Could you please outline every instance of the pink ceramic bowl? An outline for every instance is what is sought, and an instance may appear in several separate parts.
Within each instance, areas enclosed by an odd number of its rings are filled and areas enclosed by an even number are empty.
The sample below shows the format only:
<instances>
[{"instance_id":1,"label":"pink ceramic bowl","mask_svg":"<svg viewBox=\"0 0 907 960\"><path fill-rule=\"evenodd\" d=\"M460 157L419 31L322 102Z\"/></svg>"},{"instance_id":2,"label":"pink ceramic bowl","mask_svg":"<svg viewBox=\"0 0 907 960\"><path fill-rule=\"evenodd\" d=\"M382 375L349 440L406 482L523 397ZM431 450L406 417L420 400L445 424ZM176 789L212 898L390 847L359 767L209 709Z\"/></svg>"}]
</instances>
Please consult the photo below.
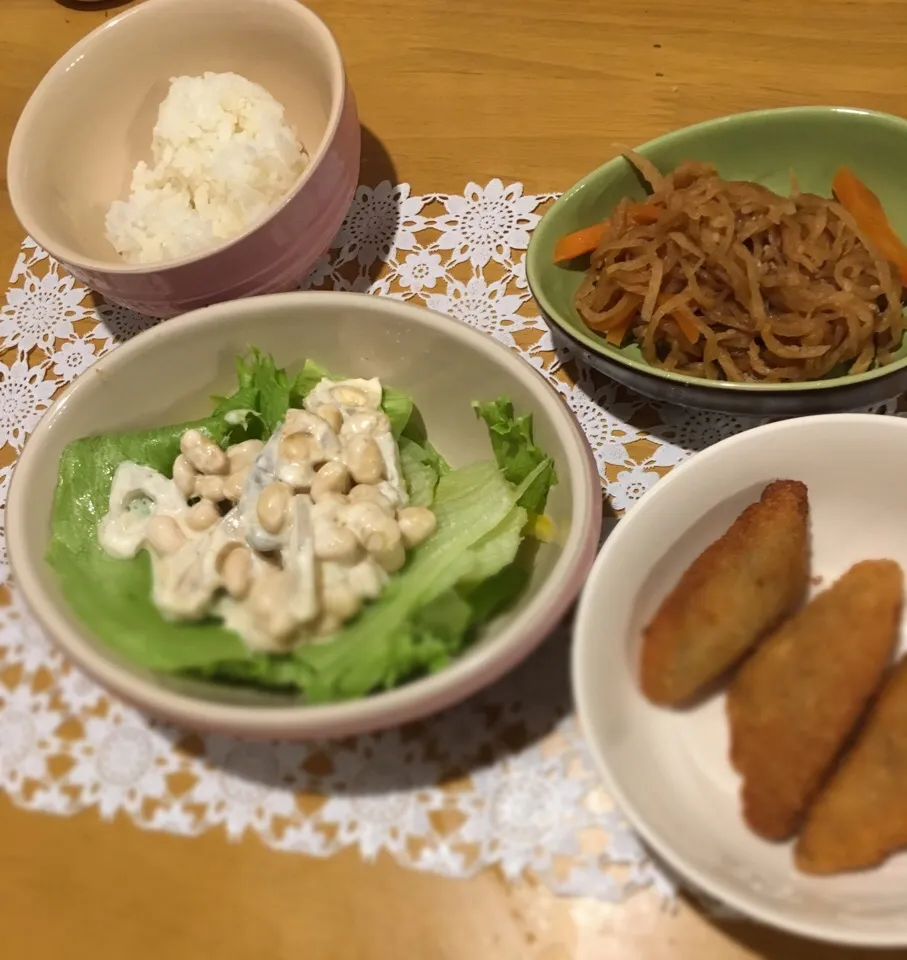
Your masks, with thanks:
<instances>
[{"instance_id":1,"label":"pink ceramic bowl","mask_svg":"<svg viewBox=\"0 0 907 960\"><path fill-rule=\"evenodd\" d=\"M13 208L25 231L76 277L110 301L156 317L166 317L225 300L294 288L323 253L343 221L359 179L360 131L354 97L347 84L341 52L329 30L313 12L293 0L156 0L133 7L85 37L51 68L29 100L13 134L8 157L8 187ZM283 203L242 235L200 256L140 267L124 263L105 237L104 218L112 200L127 197L132 173L137 161L149 158L156 113L174 75L200 75L206 71L235 72L263 85L284 107L310 157L310 164Z\"/></svg>"}]
</instances>

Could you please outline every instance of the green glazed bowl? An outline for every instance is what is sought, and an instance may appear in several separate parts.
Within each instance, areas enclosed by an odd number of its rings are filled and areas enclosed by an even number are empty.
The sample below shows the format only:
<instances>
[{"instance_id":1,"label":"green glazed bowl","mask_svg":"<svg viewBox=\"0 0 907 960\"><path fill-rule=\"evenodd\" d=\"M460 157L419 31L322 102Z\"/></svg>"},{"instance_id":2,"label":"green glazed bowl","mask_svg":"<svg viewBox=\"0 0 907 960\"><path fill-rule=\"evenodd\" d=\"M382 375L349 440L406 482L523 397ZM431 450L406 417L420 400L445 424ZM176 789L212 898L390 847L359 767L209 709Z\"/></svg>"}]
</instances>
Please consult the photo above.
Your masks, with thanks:
<instances>
[{"instance_id":1,"label":"green glazed bowl","mask_svg":"<svg viewBox=\"0 0 907 960\"><path fill-rule=\"evenodd\" d=\"M555 265L551 258L558 237L607 218L622 196L644 199L646 191L634 168L620 156L584 177L556 202L537 225L527 253L527 276L530 289L558 344L617 381L650 398L699 409L760 416L781 416L835 412L883 402L907 390L907 337L891 364L864 373L793 384L735 383L705 380L648 366L635 344L614 348L582 322L572 303L587 265L582 261ZM725 179L758 181L779 193L788 194L793 172L802 190L830 197L832 179L839 166L848 165L879 197L891 223L901 236L907 238L907 120L879 113L840 107L799 107L744 113L693 125L651 141L637 149L665 173L686 159L713 163Z\"/></svg>"}]
</instances>

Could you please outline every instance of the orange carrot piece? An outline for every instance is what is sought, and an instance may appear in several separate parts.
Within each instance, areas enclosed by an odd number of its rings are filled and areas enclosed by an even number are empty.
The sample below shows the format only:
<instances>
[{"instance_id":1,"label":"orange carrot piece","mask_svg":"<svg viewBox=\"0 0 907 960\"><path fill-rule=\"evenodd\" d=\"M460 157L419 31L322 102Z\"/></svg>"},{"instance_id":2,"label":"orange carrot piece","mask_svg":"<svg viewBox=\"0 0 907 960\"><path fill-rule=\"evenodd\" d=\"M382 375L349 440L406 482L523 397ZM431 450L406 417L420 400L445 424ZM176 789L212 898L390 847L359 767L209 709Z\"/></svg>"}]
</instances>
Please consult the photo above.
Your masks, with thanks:
<instances>
[{"instance_id":1,"label":"orange carrot piece","mask_svg":"<svg viewBox=\"0 0 907 960\"><path fill-rule=\"evenodd\" d=\"M626 335L634 320L635 310L634 313L627 317L618 324L612 327L608 330L605 338L608 343L617 347L620 347Z\"/></svg>"},{"instance_id":2,"label":"orange carrot piece","mask_svg":"<svg viewBox=\"0 0 907 960\"><path fill-rule=\"evenodd\" d=\"M897 269L902 282L907 284L907 248L891 227L878 198L848 167L842 167L837 172L833 180L833 191L839 202L853 217L862 232Z\"/></svg>"},{"instance_id":3,"label":"orange carrot piece","mask_svg":"<svg viewBox=\"0 0 907 960\"><path fill-rule=\"evenodd\" d=\"M561 237L556 243L552 262L557 263L572 259L593 252L599 244L607 227L607 220L598 224L581 229ZM628 221L633 224L645 224L657 222L662 210L658 206L645 203L631 203L628 208Z\"/></svg>"},{"instance_id":4,"label":"orange carrot piece","mask_svg":"<svg viewBox=\"0 0 907 960\"><path fill-rule=\"evenodd\" d=\"M693 315L683 307L679 307L673 311L671 315L675 320L684 336L691 344L695 344L698 340L700 335L700 330Z\"/></svg>"},{"instance_id":5,"label":"orange carrot piece","mask_svg":"<svg viewBox=\"0 0 907 960\"><path fill-rule=\"evenodd\" d=\"M653 204L641 203L634 203L629 206L628 211L628 219L634 224L648 224L656 222L663 212L663 209Z\"/></svg>"},{"instance_id":6,"label":"orange carrot piece","mask_svg":"<svg viewBox=\"0 0 907 960\"><path fill-rule=\"evenodd\" d=\"M553 262L557 263L576 258L584 254L590 253L596 249L602 239L607 223L603 222L592 226L583 228L560 238L556 243L553 256Z\"/></svg>"}]
</instances>

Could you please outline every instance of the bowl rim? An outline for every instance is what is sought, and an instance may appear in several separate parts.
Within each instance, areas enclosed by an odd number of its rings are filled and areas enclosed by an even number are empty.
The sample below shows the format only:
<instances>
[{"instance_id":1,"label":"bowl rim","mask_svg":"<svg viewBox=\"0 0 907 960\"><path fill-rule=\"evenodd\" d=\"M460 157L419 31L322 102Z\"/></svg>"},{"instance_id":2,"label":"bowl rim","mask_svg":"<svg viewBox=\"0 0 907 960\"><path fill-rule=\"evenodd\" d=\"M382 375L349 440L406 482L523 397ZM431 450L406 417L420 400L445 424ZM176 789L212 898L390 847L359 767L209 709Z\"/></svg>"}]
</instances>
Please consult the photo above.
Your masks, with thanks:
<instances>
[{"instance_id":1,"label":"bowl rim","mask_svg":"<svg viewBox=\"0 0 907 960\"><path fill-rule=\"evenodd\" d=\"M663 477L628 516L617 525L598 554L581 592L574 621L570 674L578 721L595 766L611 798L639 835L670 867L700 890L746 915L777 929L833 944L872 947L902 947L907 945L907 933L892 935L882 931L837 928L822 922L785 915L770 905L752 901L745 895L739 895L677 853L669 838L649 826L612 772L605 748L591 734L590 718L598 698L593 689L593 680L584 669L588 649L600 641L602 634L601 618L594 619L595 584L606 578L619 561L621 553L631 549L635 532L634 519L645 506L672 494L672 483L693 469L703 469L716 459L732 456L735 449L755 437L789 431L806 430L831 423L864 426L904 433L907 429L907 419L864 413L832 413L786 419L751 428L724 439L686 460Z\"/></svg>"},{"instance_id":2,"label":"bowl rim","mask_svg":"<svg viewBox=\"0 0 907 960\"><path fill-rule=\"evenodd\" d=\"M568 325L547 294L546 285L539 280L549 265L541 263L541 246L544 233L543 221L554 212L569 207L578 193L627 163L622 156L616 156L585 175L566 190L545 213L533 231L526 253L526 277L531 294L544 315L562 331L589 351L644 375L686 386L695 386L710 390L757 394L816 392L879 379L907 365L907 355L882 367L857 374L819 380L791 383L742 383L719 380L708 380L652 367L600 342L584 329ZM853 107L827 105L772 108L725 115L675 129L647 141L633 150L645 156L653 149L689 134L721 126L749 125L764 119L784 116L799 118L845 115L862 117L874 122L894 127L907 137L907 119L883 112Z\"/></svg>"},{"instance_id":3,"label":"bowl rim","mask_svg":"<svg viewBox=\"0 0 907 960\"><path fill-rule=\"evenodd\" d=\"M276 294L230 302L186 313L175 324L163 323L122 345L89 367L46 412L29 438L13 471L7 510L7 543L14 585L35 617L58 646L90 675L130 703L192 728L225 731L250 737L298 737L337 736L375 730L442 710L499 678L531 652L559 622L579 592L597 551L602 509L600 477L589 443L561 395L538 371L503 344L455 319L414 304L360 293L311 291ZM29 548L23 521L39 451L68 405L78 404L81 391L137 355L154 350L159 341L191 337L196 330L216 326L227 316L245 315L250 318L288 304L315 312L324 301L347 302L350 309L378 314L405 314L413 324L428 326L443 325L447 335L480 352L521 381L550 416L566 447L568 464L559 481L570 485L574 504L574 519L553 570L513 620L481 650L459 658L439 673L420 678L395 689L356 700L313 706L302 705L267 707L210 702L164 688L117 665L100 650L94 650L67 621L43 589L44 556Z\"/></svg>"},{"instance_id":4,"label":"bowl rim","mask_svg":"<svg viewBox=\"0 0 907 960\"><path fill-rule=\"evenodd\" d=\"M157 0L152 4L142 3L129 8L95 28L70 48L49 68L31 94L17 121L10 140L6 165L9 200L15 216L31 238L57 259L82 271L92 271L112 275L149 275L190 266L223 253L243 241L277 216L299 193L321 164L339 128L348 94L348 84L343 56L337 41L327 24L310 8L295 0L262 0L267 4L282 8L295 15L319 38L328 52L331 63L331 106L325 130L315 151L307 151L309 163L280 201L261 215L238 235L199 253L149 264L129 264L121 260L102 260L83 256L71 248L58 244L28 217L23 214L19 185L28 160L26 136L31 125L52 93L52 87L62 80L73 64L90 53L91 47L108 33L127 21L154 13L166 16L167 8L187 6L199 0ZM221 0L202 0L216 6Z\"/></svg>"}]
</instances>

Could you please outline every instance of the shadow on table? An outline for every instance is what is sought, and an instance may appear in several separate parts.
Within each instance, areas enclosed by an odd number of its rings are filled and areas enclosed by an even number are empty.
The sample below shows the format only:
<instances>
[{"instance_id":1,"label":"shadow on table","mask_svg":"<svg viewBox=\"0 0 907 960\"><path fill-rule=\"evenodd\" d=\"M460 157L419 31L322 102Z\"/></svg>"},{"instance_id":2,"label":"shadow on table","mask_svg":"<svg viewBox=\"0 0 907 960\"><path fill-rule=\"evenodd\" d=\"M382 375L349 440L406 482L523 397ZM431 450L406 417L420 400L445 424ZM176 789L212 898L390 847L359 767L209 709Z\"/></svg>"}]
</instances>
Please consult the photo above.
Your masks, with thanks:
<instances>
[{"instance_id":1,"label":"shadow on table","mask_svg":"<svg viewBox=\"0 0 907 960\"><path fill-rule=\"evenodd\" d=\"M715 413L660 403L658 407L662 422L648 428L648 436L656 443L678 446L692 454L701 452L721 440L764 424L765 418Z\"/></svg>"},{"instance_id":2,"label":"shadow on table","mask_svg":"<svg viewBox=\"0 0 907 960\"><path fill-rule=\"evenodd\" d=\"M655 415L641 415L647 437L656 443L678 446L690 453L699 453L718 441L768 422L765 416L750 416L707 411L647 398L626 386L618 385L618 389L625 392L626 396L645 403L650 411L658 411ZM597 369L583 359L578 348L560 334L555 324L545 321L551 331L556 353L561 365L569 369L571 364L587 379L589 371ZM597 370L596 376L601 382L609 379L607 374Z\"/></svg>"},{"instance_id":3,"label":"shadow on table","mask_svg":"<svg viewBox=\"0 0 907 960\"><path fill-rule=\"evenodd\" d=\"M359 183L373 187L384 181L389 181L391 186L396 185L398 175L394 162L385 146L378 136L367 127L363 125L361 129L361 161Z\"/></svg>"},{"instance_id":4,"label":"shadow on table","mask_svg":"<svg viewBox=\"0 0 907 960\"><path fill-rule=\"evenodd\" d=\"M206 761L241 780L271 789L289 789L314 795L371 796L455 783L501 761L535 749L539 743L562 726L574 712L569 680L572 610L562 624L522 665L488 688L464 702L437 715L399 728L359 737L302 744L246 742L213 735L207 737ZM184 743L189 731L163 729L163 733L176 743ZM617 520L611 515L605 519L603 538L612 530ZM275 750L284 760L274 764Z\"/></svg>"},{"instance_id":5,"label":"shadow on table","mask_svg":"<svg viewBox=\"0 0 907 960\"><path fill-rule=\"evenodd\" d=\"M430 787L459 780L530 748L556 729L573 712L569 680L569 630L565 623L527 661L502 680L467 701L430 718L383 732L338 740L318 741L299 745L235 741L208 735L206 759L233 777L271 789L291 789L314 795L371 796ZM286 769L270 760L276 747L280 753L304 763L303 769L288 780ZM183 740L186 731L173 731L174 739ZM340 768L349 766L348 775Z\"/></svg>"},{"instance_id":6,"label":"shadow on table","mask_svg":"<svg viewBox=\"0 0 907 960\"><path fill-rule=\"evenodd\" d=\"M379 137L367 127L361 126L361 160L357 190L341 231L331 243L331 257L335 273L343 280L343 285L333 282L325 288L325 277L318 266L301 284L302 289L316 288L323 289L338 288L367 293L381 274L395 246L396 236L402 220L399 193L395 190L398 175L393 160Z\"/></svg>"},{"instance_id":7,"label":"shadow on table","mask_svg":"<svg viewBox=\"0 0 907 960\"><path fill-rule=\"evenodd\" d=\"M89 302L98 317L99 325L113 342L120 345L161 322L160 320L131 310L108 301L100 294L92 290L89 295Z\"/></svg>"}]
</instances>

